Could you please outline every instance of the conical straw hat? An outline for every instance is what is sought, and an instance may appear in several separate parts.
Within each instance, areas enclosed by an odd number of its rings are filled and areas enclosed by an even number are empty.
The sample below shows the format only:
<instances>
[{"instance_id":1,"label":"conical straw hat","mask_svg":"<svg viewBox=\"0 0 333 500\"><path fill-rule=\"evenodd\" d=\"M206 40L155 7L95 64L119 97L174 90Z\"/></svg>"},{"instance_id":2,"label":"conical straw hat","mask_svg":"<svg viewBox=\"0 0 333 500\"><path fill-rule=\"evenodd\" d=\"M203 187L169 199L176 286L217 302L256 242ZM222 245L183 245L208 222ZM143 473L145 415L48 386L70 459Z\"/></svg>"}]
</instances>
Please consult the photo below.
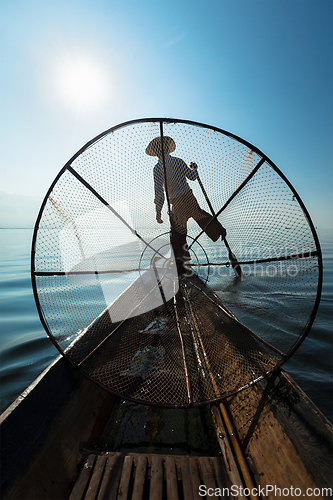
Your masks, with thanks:
<instances>
[{"instance_id":1,"label":"conical straw hat","mask_svg":"<svg viewBox=\"0 0 333 500\"><path fill-rule=\"evenodd\" d=\"M156 156L160 157L161 155L161 137L155 137L149 144L146 149L146 154L150 156ZM164 136L163 138L164 154L169 154L175 150L176 149L176 145L174 141L171 137L167 136Z\"/></svg>"}]
</instances>

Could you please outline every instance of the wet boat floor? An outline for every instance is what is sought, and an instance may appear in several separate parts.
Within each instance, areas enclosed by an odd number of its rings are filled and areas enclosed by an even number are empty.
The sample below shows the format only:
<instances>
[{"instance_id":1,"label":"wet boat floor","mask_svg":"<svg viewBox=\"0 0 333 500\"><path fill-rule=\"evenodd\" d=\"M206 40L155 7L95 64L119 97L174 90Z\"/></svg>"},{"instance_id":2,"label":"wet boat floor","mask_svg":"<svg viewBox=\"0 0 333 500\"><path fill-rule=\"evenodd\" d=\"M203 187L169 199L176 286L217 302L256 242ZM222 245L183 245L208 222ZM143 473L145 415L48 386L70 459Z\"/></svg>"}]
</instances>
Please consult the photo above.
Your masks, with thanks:
<instances>
[{"instance_id":1,"label":"wet boat floor","mask_svg":"<svg viewBox=\"0 0 333 500\"><path fill-rule=\"evenodd\" d=\"M167 409L142 405L118 399L113 408L103 434L96 446L96 451L148 453L157 453L196 456L221 456L221 451L216 436L216 432L209 405L188 409Z\"/></svg>"}]
</instances>

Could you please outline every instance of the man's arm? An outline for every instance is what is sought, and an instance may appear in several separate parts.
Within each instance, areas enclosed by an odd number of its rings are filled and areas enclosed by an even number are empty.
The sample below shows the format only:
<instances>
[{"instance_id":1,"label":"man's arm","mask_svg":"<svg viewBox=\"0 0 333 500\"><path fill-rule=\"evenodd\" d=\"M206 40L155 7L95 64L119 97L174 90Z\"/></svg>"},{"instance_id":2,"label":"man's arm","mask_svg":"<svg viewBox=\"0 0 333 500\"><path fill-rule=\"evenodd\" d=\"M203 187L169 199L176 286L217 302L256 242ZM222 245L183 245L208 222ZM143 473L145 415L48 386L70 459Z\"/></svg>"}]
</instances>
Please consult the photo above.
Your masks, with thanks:
<instances>
[{"instance_id":1,"label":"man's arm","mask_svg":"<svg viewBox=\"0 0 333 500\"><path fill-rule=\"evenodd\" d=\"M158 223L162 223L163 221L161 218L161 212L164 202L164 197L163 180L162 173L159 169L155 167L154 170L154 184L155 196L154 200L156 212L156 219Z\"/></svg>"},{"instance_id":2,"label":"man's arm","mask_svg":"<svg viewBox=\"0 0 333 500\"><path fill-rule=\"evenodd\" d=\"M198 177L197 168L198 168L196 163L191 162L189 167L184 163L183 169L184 167L184 172L186 176L189 180L196 180Z\"/></svg>"}]
</instances>

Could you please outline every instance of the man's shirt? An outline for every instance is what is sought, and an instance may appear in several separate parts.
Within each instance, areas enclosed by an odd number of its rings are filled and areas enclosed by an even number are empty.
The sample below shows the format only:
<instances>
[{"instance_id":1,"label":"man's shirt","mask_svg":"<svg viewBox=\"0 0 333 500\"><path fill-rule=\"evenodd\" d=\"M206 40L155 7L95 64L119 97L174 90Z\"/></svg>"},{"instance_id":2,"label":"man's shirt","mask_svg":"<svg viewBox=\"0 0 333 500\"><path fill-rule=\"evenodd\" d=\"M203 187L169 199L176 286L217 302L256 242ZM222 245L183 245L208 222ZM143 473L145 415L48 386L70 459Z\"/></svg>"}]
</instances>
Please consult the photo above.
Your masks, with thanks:
<instances>
[{"instance_id":1,"label":"man's shirt","mask_svg":"<svg viewBox=\"0 0 333 500\"><path fill-rule=\"evenodd\" d=\"M187 182L187 179L191 180L195 180L198 178L197 169L190 169L182 159L168 155L165 155L165 164L167 183L168 195L171 200L185 194L190 188ZM162 157L155 166L153 171L155 194L154 202L156 206L156 210L161 210L164 203L165 176Z\"/></svg>"}]
</instances>

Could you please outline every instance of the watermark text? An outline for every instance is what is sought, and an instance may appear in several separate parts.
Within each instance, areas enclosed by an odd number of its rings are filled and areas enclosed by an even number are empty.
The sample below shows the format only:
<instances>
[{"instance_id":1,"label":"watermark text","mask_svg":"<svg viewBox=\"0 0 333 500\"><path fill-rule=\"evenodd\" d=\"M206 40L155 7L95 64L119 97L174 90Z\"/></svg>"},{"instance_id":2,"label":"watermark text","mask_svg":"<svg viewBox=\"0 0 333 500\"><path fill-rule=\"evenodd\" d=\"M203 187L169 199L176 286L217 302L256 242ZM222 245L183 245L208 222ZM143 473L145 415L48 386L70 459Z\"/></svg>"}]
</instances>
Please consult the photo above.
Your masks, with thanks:
<instances>
[{"instance_id":1,"label":"watermark text","mask_svg":"<svg viewBox=\"0 0 333 500\"><path fill-rule=\"evenodd\" d=\"M295 497L332 497L333 493L332 488L325 487L321 488L307 488L305 491L300 488L291 486L283 488L273 485L259 486L251 489L236 485L233 485L229 488L208 488L204 485L199 485L199 495L202 497L221 497L219 498L228 497L236 497L245 498L251 495L252 497L265 498L271 495L272 498Z\"/></svg>"}]
</instances>

